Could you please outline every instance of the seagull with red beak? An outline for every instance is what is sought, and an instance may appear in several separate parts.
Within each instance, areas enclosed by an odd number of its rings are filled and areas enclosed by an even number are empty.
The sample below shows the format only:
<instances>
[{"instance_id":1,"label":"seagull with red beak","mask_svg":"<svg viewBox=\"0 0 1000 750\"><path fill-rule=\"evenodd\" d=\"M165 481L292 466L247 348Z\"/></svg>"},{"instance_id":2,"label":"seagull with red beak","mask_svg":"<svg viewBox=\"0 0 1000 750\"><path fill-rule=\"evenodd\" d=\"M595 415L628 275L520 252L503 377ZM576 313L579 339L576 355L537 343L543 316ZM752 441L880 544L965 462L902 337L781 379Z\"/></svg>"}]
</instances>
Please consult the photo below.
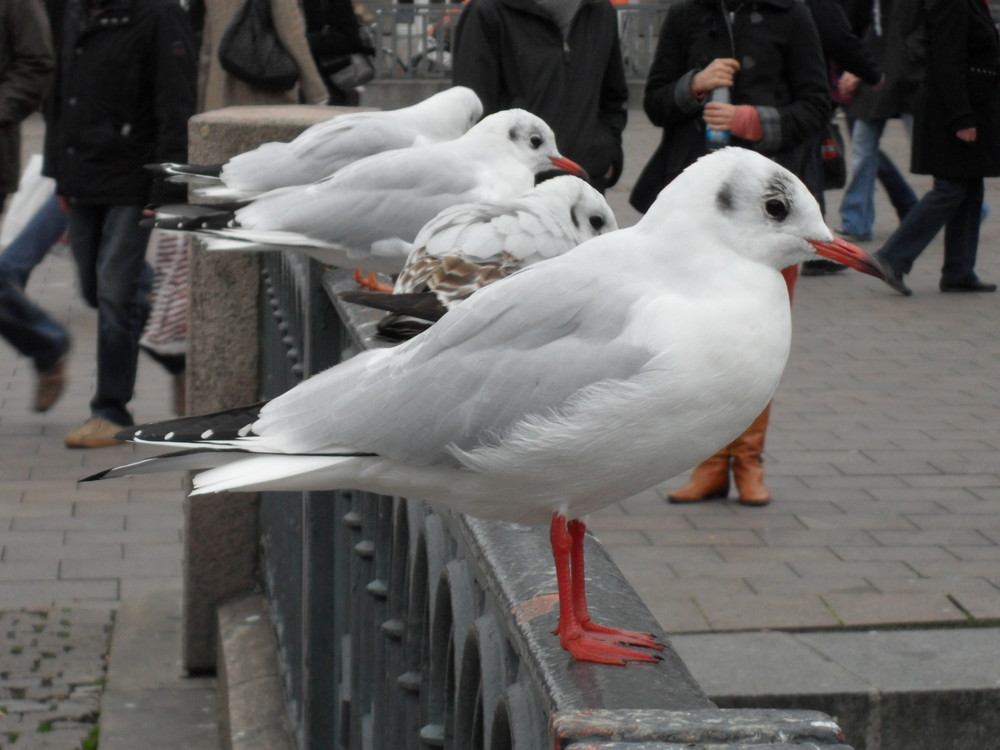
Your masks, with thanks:
<instances>
[{"instance_id":1,"label":"seagull with red beak","mask_svg":"<svg viewBox=\"0 0 1000 750\"><path fill-rule=\"evenodd\" d=\"M780 269L821 255L884 280L882 269L862 250L831 235L809 190L789 171L749 149L728 148L700 159L667 187L637 225L599 236L477 291L422 334L397 347L367 351L309 379L270 402L222 413L130 428L120 438L184 449L95 475L93 479L180 468L209 469L194 476L194 494L242 490L308 490L348 488L412 497L470 515L527 524L549 524L559 602L558 638L575 659L611 664L655 660L659 645L649 634L596 624L587 603L584 564L585 518L589 513L643 491L698 463L738 436L773 397L786 363L791 341L790 303Z\"/></svg>"},{"instance_id":2,"label":"seagull with red beak","mask_svg":"<svg viewBox=\"0 0 1000 750\"><path fill-rule=\"evenodd\" d=\"M559 153L551 128L540 118L524 110L510 109L486 117L460 137L451 141L384 152L355 161L326 179L306 185L285 187L264 193L233 213L216 212L206 220L173 220L170 216L157 218L156 227L195 231L204 238L208 250L252 251L286 249L303 252L329 265L393 273L401 270L418 231L442 210L456 204L513 199L534 186L536 176L557 169L586 178L583 168Z\"/></svg>"}]
</instances>

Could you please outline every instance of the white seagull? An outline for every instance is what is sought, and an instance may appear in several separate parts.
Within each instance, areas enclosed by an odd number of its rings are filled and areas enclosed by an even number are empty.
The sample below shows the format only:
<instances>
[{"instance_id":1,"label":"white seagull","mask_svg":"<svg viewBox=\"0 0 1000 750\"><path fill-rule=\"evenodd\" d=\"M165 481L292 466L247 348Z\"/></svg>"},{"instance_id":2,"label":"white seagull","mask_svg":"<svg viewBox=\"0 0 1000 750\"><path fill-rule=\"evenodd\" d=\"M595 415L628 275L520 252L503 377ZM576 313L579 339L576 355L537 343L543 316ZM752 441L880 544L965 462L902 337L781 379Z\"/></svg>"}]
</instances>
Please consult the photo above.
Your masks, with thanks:
<instances>
[{"instance_id":1,"label":"white seagull","mask_svg":"<svg viewBox=\"0 0 1000 750\"><path fill-rule=\"evenodd\" d=\"M564 253L585 241L618 229L613 211L602 194L582 179L567 174L549 179L514 199L457 205L443 210L419 231L404 267L392 287L364 283L393 294L373 292L346 292L340 295L348 301L397 313L379 322L379 331L394 338L406 338L424 329L477 290L524 267Z\"/></svg>"},{"instance_id":2,"label":"white seagull","mask_svg":"<svg viewBox=\"0 0 1000 750\"><path fill-rule=\"evenodd\" d=\"M729 147L699 160L663 190L647 214L634 226L603 235L480 290L422 334L397 347L367 351L309 379L264 405L132 428L119 434L124 439L177 446L187 450L94 475L93 479L174 468L212 468L194 476L194 494L239 490L307 490L347 488L418 498L479 517L533 524L550 522L560 605L560 643L577 659L616 664L657 658L643 649L657 646L649 635L595 625L587 612L583 575L583 516L651 487L692 466L738 436L772 398L788 357L791 334L790 300L780 269L821 255L883 279L881 268L862 250L831 235L809 190L787 170L753 151Z\"/></svg>"},{"instance_id":3,"label":"white seagull","mask_svg":"<svg viewBox=\"0 0 1000 750\"><path fill-rule=\"evenodd\" d=\"M266 192L232 215L215 212L214 228L191 223L156 222L156 227L193 230L203 237L208 250L252 251L285 249L303 252L327 264L394 273L400 271L419 229L444 208L461 203L514 198L534 185L536 175L554 168L584 176L583 168L558 153L553 132L543 120L524 110L510 109L485 117L464 135L453 141L385 152L356 161L320 182Z\"/></svg>"},{"instance_id":4,"label":"white seagull","mask_svg":"<svg viewBox=\"0 0 1000 750\"><path fill-rule=\"evenodd\" d=\"M195 197L228 200L245 200L277 188L311 183L328 177L343 167L364 157L390 150L453 140L468 131L482 116L483 107L475 92L464 86L456 86L438 93L414 105L396 110L355 112L338 115L309 127L289 143L269 142L234 157L222 165L163 164L153 167L172 181L192 183Z\"/></svg>"}]
</instances>

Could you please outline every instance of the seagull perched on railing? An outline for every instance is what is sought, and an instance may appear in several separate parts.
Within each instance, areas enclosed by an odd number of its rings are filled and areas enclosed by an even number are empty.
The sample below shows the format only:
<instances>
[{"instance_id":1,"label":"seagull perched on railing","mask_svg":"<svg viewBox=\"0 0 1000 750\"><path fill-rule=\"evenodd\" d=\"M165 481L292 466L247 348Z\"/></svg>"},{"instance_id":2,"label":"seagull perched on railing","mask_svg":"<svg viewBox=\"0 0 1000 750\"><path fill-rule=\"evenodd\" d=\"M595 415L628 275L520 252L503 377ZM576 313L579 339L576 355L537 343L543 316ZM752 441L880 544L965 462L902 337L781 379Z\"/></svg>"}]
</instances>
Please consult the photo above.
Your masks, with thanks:
<instances>
[{"instance_id":1,"label":"seagull perched on railing","mask_svg":"<svg viewBox=\"0 0 1000 750\"><path fill-rule=\"evenodd\" d=\"M303 252L327 264L393 273L400 271L418 231L441 210L454 204L514 198L534 185L536 175L556 168L583 177L584 169L558 152L553 132L543 120L524 110L510 109L485 117L464 135L452 141L386 152L361 159L320 182L266 192L236 212L222 212L206 207L211 215L203 219L157 217L155 227L197 232L209 250L255 251L281 249Z\"/></svg>"},{"instance_id":2,"label":"seagull perched on railing","mask_svg":"<svg viewBox=\"0 0 1000 750\"><path fill-rule=\"evenodd\" d=\"M374 291L344 292L340 296L347 301L397 313L379 322L378 331L392 338L407 338L424 329L478 289L537 262L560 255L587 240L618 229L613 211L602 194L579 177L564 175L548 179L514 199L463 204L445 209L420 230L404 266L393 286L387 288L371 281L363 283L393 294Z\"/></svg>"},{"instance_id":3,"label":"seagull perched on railing","mask_svg":"<svg viewBox=\"0 0 1000 750\"><path fill-rule=\"evenodd\" d=\"M95 479L177 468L210 468L193 478L195 495L232 490L310 490L348 488L418 498L479 517L550 526L560 605L560 643L577 659L615 664L655 660L653 636L594 624L587 609L583 565L583 516L648 488L692 466L738 436L772 398L789 354L791 329L789 297L780 269L821 255L882 279L885 275L868 254L831 235L809 190L787 170L753 151L729 147L699 160L669 185L637 225L606 234L481 289L422 334L397 347L367 351L309 379L266 404L131 428L118 434L120 438L184 449L95 475Z\"/></svg>"},{"instance_id":4,"label":"seagull perched on railing","mask_svg":"<svg viewBox=\"0 0 1000 750\"><path fill-rule=\"evenodd\" d=\"M390 150L453 140L467 132L482 116L483 107L476 93L467 87L456 86L438 93L414 105L396 110L353 112L338 115L309 127L289 143L269 142L233 157L223 165L201 165L166 163L149 167L172 181L192 183L195 197L233 201L250 199L272 189L315 182L362 158Z\"/></svg>"}]
</instances>

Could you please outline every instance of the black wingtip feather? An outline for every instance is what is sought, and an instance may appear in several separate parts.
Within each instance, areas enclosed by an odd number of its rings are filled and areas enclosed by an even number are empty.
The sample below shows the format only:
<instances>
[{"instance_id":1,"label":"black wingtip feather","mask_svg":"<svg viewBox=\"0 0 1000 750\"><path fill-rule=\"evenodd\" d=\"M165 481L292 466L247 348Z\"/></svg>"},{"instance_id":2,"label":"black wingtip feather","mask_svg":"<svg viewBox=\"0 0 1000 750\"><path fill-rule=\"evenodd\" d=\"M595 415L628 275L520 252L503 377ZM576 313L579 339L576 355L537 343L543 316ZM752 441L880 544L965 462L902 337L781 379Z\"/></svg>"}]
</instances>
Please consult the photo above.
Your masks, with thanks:
<instances>
[{"instance_id":1,"label":"black wingtip feather","mask_svg":"<svg viewBox=\"0 0 1000 750\"><path fill-rule=\"evenodd\" d=\"M199 415L145 424L128 428L117 433L114 437L119 440L132 440L139 439L150 442L178 443L183 442L197 442L205 440L231 440L248 435L249 426L256 421L265 402L259 403L203 415Z\"/></svg>"},{"instance_id":2,"label":"black wingtip feather","mask_svg":"<svg viewBox=\"0 0 1000 750\"><path fill-rule=\"evenodd\" d=\"M159 207L150 225L155 228L179 231L192 231L200 229L220 229L235 226L234 217L237 206L229 205L170 204Z\"/></svg>"},{"instance_id":3,"label":"black wingtip feather","mask_svg":"<svg viewBox=\"0 0 1000 750\"><path fill-rule=\"evenodd\" d=\"M377 292L343 291L339 296L346 301L352 303L383 310L400 315L407 315L431 322L437 321L448 311L433 292L423 292L391 294Z\"/></svg>"}]
</instances>

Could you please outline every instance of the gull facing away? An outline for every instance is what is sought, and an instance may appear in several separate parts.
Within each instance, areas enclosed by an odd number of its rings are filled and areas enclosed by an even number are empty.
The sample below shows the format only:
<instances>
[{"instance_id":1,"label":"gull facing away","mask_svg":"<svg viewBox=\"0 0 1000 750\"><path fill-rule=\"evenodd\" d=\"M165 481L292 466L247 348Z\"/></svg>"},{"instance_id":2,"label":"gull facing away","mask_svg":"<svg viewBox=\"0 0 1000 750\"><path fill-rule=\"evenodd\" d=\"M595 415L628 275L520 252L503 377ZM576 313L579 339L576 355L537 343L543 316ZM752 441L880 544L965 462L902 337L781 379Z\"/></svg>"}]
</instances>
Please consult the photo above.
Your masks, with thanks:
<instances>
[{"instance_id":1,"label":"gull facing away","mask_svg":"<svg viewBox=\"0 0 1000 750\"><path fill-rule=\"evenodd\" d=\"M461 203L514 198L535 185L535 175L557 168L582 177L584 169L558 152L553 132L543 120L523 110L510 109L485 117L464 135L452 141L380 153L354 162L321 182L269 191L233 213L209 210L212 221L157 219L156 227L194 231L202 237L208 250L254 251L284 249L304 252L326 264L393 273L400 271L418 231L442 209Z\"/></svg>"},{"instance_id":2,"label":"gull facing away","mask_svg":"<svg viewBox=\"0 0 1000 750\"><path fill-rule=\"evenodd\" d=\"M563 255L536 264L480 290L422 334L394 348L367 351L309 379L266 404L131 428L118 434L121 439L175 446L184 450L103 472L92 479L180 468L209 468L194 476L194 495L237 490L308 490L349 488L416 498L479 517L550 526L560 606L560 644L577 659L614 664L657 659L647 649L659 646L650 635L593 624L587 607L583 566L585 515L636 494L698 463L738 436L772 398L788 357L791 334L790 303L780 269L821 255L884 280L882 269L862 250L831 235L809 190L787 170L749 149L727 148L700 159L668 186L637 225L594 238Z\"/></svg>"},{"instance_id":3,"label":"gull facing away","mask_svg":"<svg viewBox=\"0 0 1000 750\"><path fill-rule=\"evenodd\" d=\"M364 157L390 150L453 140L468 131L482 116L483 107L476 93L467 87L455 86L438 93L414 105L396 110L356 112L341 114L309 127L289 143L270 142L233 157L223 165L164 164L151 166L157 172L168 176L171 181L192 183L194 197L236 201L248 199L277 188L311 183L328 177L343 167Z\"/></svg>"},{"instance_id":4,"label":"gull facing away","mask_svg":"<svg viewBox=\"0 0 1000 750\"><path fill-rule=\"evenodd\" d=\"M389 294L374 292L345 292L340 295L347 301L397 313L379 322L380 332L393 338L407 338L424 329L478 289L527 266L564 253L585 241L618 229L613 212L603 195L582 179L567 174L548 179L514 199L458 205L445 209L421 229L404 266Z\"/></svg>"}]
</instances>

